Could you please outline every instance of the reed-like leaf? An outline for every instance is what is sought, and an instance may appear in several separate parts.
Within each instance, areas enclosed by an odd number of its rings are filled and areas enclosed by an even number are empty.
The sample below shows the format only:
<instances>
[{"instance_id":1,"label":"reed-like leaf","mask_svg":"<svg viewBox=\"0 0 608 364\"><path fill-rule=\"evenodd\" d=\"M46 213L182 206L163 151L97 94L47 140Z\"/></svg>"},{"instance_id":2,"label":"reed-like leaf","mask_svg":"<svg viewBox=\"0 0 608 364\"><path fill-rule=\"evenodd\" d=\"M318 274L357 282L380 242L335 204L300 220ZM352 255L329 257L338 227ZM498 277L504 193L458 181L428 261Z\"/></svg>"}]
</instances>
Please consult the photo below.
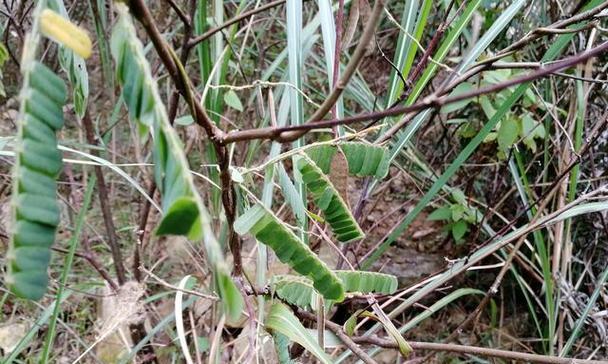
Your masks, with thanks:
<instances>
[{"instance_id":1,"label":"reed-like leaf","mask_svg":"<svg viewBox=\"0 0 608 364\"><path fill-rule=\"evenodd\" d=\"M318 359L321 363L326 364L332 363L330 358L318 344L315 338L308 332L289 308L281 303L275 303L271 308L268 316L265 322L266 329L274 333L279 333L287 337L292 341L296 342L301 345Z\"/></svg>"}]
</instances>

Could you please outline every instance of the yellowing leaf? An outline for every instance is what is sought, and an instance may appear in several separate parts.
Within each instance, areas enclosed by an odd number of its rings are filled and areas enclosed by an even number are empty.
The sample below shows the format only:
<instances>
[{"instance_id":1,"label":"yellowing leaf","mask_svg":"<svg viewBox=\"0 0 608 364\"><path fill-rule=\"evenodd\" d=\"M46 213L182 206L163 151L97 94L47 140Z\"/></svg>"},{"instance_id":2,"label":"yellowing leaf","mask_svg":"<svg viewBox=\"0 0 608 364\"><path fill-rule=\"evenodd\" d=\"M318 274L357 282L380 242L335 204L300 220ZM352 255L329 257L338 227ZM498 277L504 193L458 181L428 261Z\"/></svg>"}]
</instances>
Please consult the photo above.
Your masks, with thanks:
<instances>
[{"instance_id":1,"label":"yellowing leaf","mask_svg":"<svg viewBox=\"0 0 608 364\"><path fill-rule=\"evenodd\" d=\"M40 30L43 35L69 48L83 58L89 58L92 52L92 43L86 31L63 17L59 14L49 9L46 9L41 12L40 19Z\"/></svg>"}]
</instances>

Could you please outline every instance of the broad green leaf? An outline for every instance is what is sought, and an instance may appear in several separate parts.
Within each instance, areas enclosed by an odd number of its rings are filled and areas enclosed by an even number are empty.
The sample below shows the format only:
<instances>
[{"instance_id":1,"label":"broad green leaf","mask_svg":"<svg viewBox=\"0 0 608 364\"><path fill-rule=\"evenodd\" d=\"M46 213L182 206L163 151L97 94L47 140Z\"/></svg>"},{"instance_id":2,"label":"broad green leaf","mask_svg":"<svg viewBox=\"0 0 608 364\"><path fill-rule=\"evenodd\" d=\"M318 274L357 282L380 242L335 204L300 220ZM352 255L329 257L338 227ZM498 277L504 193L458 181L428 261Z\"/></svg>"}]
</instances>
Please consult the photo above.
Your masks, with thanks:
<instances>
[{"instance_id":1,"label":"broad green leaf","mask_svg":"<svg viewBox=\"0 0 608 364\"><path fill-rule=\"evenodd\" d=\"M275 253L281 262L287 264L298 273L311 279L315 289L327 299L341 301L344 296L344 289L341 282L334 272L330 270L324 262L318 258L316 254L305 244L281 221L269 210L260 204L256 204L239 217L234 225L234 231L241 235L248 233L252 234L257 240L269 246Z\"/></svg>"},{"instance_id":2,"label":"broad green leaf","mask_svg":"<svg viewBox=\"0 0 608 364\"><path fill-rule=\"evenodd\" d=\"M536 145L535 138L544 139L545 137L545 129L543 124L537 121L527 112L521 119L521 136L525 145L533 152L537 151L536 150Z\"/></svg>"},{"instance_id":3,"label":"broad green leaf","mask_svg":"<svg viewBox=\"0 0 608 364\"><path fill-rule=\"evenodd\" d=\"M364 311L363 309L359 309L352 315L347 319L343 326L343 328L345 332L348 336L353 336L355 332L355 329L357 324L357 320L361 315Z\"/></svg>"},{"instance_id":4,"label":"broad green leaf","mask_svg":"<svg viewBox=\"0 0 608 364\"><path fill-rule=\"evenodd\" d=\"M194 120L192 116L188 114L189 115L186 115L176 118L174 123L177 125L187 126L193 124Z\"/></svg>"},{"instance_id":5,"label":"broad green leaf","mask_svg":"<svg viewBox=\"0 0 608 364\"><path fill-rule=\"evenodd\" d=\"M451 231L452 231L452 235L455 240L458 241L462 239L466 233L468 229L468 223L464 220L461 219L453 223Z\"/></svg>"},{"instance_id":6,"label":"broad green leaf","mask_svg":"<svg viewBox=\"0 0 608 364\"><path fill-rule=\"evenodd\" d=\"M315 146L306 150L307 155L310 157L325 174L330 174L330 169L331 163L336 152L337 148L332 145L324 144Z\"/></svg>"},{"instance_id":7,"label":"broad green leaf","mask_svg":"<svg viewBox=\"0 0 608 364\"><path fill-rule=\"evenodd\" d=\"M330 145L326 144L315 146L306 150L306 153L310 159L314 161L324 174L329 174L331 163L337 151L337 146L341 149L348 163L349 173L360 177L367 176L374 176L378 179L384 178L388 173L389 164L388 155L386 148L361 142L342 142L335 145Z\"/></svg>"},{"instance_id":8,"label":"broad green leaf","mask_svg":"<svg viewBox=\"0 0 608 364\"><path fill-rule=\"evenodd\" d=\"M156 231L160 235L171 234L185 236L191 240L203 240L209 262L214 269L216 285L223 302L225 311L230 318L235 319L241 315L243 300L236 286L230 277L230 273L221 249L211 230L208 213L195 187L183 149L182 143L170 123L162 100L159 94L157 84L152 75L140 41L137 37L128 8L119 2L116 6L119 16L118 21L113 29L111 43L112 53L116 62L117 79L122 87L122 97L127 107L131 119L151 130L153 134L153 143L154 173L156 184L161 192L163 216Z\"/></svg>"},{"instance_id":9,"label":"broad green leaf","mask_svg":"<svg viewBox=\"0 0 608 364\"><path fill-rule=\"evenodd\" d=\"M507 117L501 121L500 126L498 133L497 139L500 150L506 151L514 144L517 139L519 135L519 127L515 118Z\"/></svg>"},{"instance_id":10,"label":"broad green leaf","mask_svg":"<svg viewBox=\"0 0 608 364\"><path fill-rule=\"evenodd\" d=\"M268 316L265 322L266 329L272 333L279 333L287 337L292 341L296 342L302 346L317 358L322 363L327 364L332 363L331 359L317 343L316 339L308 332L289 308L281 303L275 303L271 308Z\"/></svg>"},{"instance_id":11,"label":"broad green leaf","mask_svg":"<svg viewBox=\"0 0 608 364\"><path fill-rule=\"evenodd\" d=\"M444 206L435 210L430 214L428 215L427 219L431 221L446 220L448 220L452 218L452 212L450 206Z\"/></svg>"},{"instance_id":12,"label":"broad green leaf","mask_svg":"<svg viewBox=\"0 0 608 364\"><path fill-rule=\"evenodd\" d=\"M272 277L271 284L272 289L277 296L288 303L305 309L313 308L316 301L316 294L311 280L305 277L290 275L280 275Z\"/></svg>"},{"instance_id":13,"label":"broad green leaf","mask_svg":"<svg viewBox=\"0 0 608 364\"><path fill-rule=\"evenodd\" d=\"M345 142L338 145L340 147L347 159L350 173L357 176L374 176L378 179L383 179L388 173L388 168L389 166L387 152L386 148L368 144L352 142Z\"/></svg>"},{"instance_id":14,"label":"broad green leaf","mask_svg":"<svg viewBox=\"0 0 608 364\"><path fill-rule=\"evenodd\" d=\"M347 292L371 293L390 294L394 293L396 290L398 285L397 278L392 275L382 273L365 271L358 271L340 270L335 272L342 281Z\"/></svg>"},{"instance_id":15,"label":"broad green leaf","mask_svg":"<svg viewBox=\"0 0 608 364\"><path fill-rule=\"evenodd\" d=\"M348 242L363 238L364 234L352 215L347 205L329 179L313 161L307 155L303 155L297 162L297 168L301 174L303 182L311 193L316 204L323 212L324 217L326 221L330 226L337 239L342 242Z\"/></svg>"},{"instance_id":16,"label":"broad green leaf","mask_svg":"<svg viewBox=\"0 0 608 364\"><path fill-rule=\"evenodd\" d=\"M441 108L440 112L445 114L453 112L463 108L474 100L469 98L464 100L453 103L446 105ZM472 84L467 82L463 82L456 87L450 94L450 97L459 95L473 90L475 88Z\"/></svg>"},{"instance_id":17,"label":"broad green leaf","mask_svg":"<svg viewBox=\"0 0 608 364\"><path fill-rule=\"evenodd\" d=\"M279 332L274 332L272 336L275 346L277 353L279 364L292 364L294 363L291 359L289 351L289 345L290 341L288 337L284 335Z\"/></svg>"},{"instance_id":18,"label":"broad green leaf","mask_svg":"<svg viewBox=\"0 0 608 364\"><path fill-rule=\"evenodd\" d=\"M466 207L460 204L454 204L450 206L451 214L451 218L453 221L457 221L462 219L465 213L466 209Z\"/></svg>"},{"instance_id":19,"label":"broad green leaf","mask_svg":"<svg viewBox=\"0 0 608 364\"><path fill-rule=\"evenodd\" d=\"M467 203L466 195L465 195L463 191L457 188L453 188L451 192L451 195L455 202L462 205L466 205Z\"/></svg>"},{"instance_id":20,"label":"broad green leaf","mask_svg":"<svg viewBox=\"0 0 608 364\"><path fill-rule=\"evenodd\" d=\"M229 90L224 93L224 102L230 107L234 109L242 112L244 109L242 104L238 96L234 90Z\"/></svg>"}]
</instances>

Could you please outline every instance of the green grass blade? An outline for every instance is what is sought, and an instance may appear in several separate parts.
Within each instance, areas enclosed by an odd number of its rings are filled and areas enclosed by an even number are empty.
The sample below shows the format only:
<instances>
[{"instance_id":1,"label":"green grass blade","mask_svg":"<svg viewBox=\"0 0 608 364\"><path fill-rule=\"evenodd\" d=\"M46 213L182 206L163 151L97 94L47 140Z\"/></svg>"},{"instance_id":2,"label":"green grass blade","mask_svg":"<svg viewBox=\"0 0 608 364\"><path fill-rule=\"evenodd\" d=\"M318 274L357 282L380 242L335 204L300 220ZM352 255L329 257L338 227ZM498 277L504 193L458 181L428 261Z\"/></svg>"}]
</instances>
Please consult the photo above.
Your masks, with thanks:
<instances>
[{"instance_id":1,"label":"green grass blade","mask_svg":"<svg viewBox=\"0 0 608 364\"><path fill-rule=\"evenodd\" d=\"M417 48L411 37L414 37L416 19L419 9L419 0L412 0L405 2L404 9L400 25L402 29L400 30L394 56L393 63L405 79L408 76ZM392 69L389 80L389 84L387 100L387 107L391 106L393 102L397 99L403 90L404 85L396 70ZM421 20L426 21L426 15ZM422 9L428 8L428 5ZM428 0L426 3L430 3Z\"/></svg>"},{"instance_id":2,"label":"green grass blade","mask_svg":"<svg viewBox=\"0 0 608 364\"><path fill-rule=\"evenodd\" d=\"M492 117L477 134L467 145L439 178L435 182L411 212L405 216L388 237L370 256L362 265L363 269L369 268L374 261L378 259L395 240L399 236L404 233L411 223L417 216L433 199L442 186L459 170L461 166L482 142L489 133L527 90L531 83L525 83L520 85L498 109ZM554 60L563 50L568 43L572 38L574 34L565 34L558 37L543 57L541 61L546 62ZM595 0L587 7L593 7L600 3L600 0ZM498 30L492 32L494 36L498 35ZM477 57L466 57L472 61ZM519 5L519 1L511 5ZM424 118L425 113L418 116ZM499 24L506 24L502 20ZM516 15L510 12L511 16Z\"/></svg>"},{"instance_id":3,"label":"green grass blade","mask_svg":"<svg viewBox=\"0 0 608 364\"><path fill-rule=\"evenodd\" d=\"M589 315L596 302L599 297L601 291L608 280L608 264L606 268L600 277L595 285L595 288L588 302L580 316L577 320L573 329L567 341L559 355L561 357L567 356L579 335L580 336L582 327L583 327L585 321Z\"/></svg>"},{"instance_id":4,"label":"green grass blade","mask_svg":"<svg viewBox=\"0 0 608 364\"><path fill-rule=\"evenodd\" d=\"M71 270L76 250L84 224L86 215L88 211L96 181L95 175L92 175L88 182L82 205L79 210L76 220L76 225L69 242L69 249L64 262L59 285L56 295L55 303L51 319L49 325L41 357L41 363L47 363L49 359L55 335L57 322L60 311L61 298L63 295L64 289L67 284L68 276Z\"/></svg>"}]
</instances>

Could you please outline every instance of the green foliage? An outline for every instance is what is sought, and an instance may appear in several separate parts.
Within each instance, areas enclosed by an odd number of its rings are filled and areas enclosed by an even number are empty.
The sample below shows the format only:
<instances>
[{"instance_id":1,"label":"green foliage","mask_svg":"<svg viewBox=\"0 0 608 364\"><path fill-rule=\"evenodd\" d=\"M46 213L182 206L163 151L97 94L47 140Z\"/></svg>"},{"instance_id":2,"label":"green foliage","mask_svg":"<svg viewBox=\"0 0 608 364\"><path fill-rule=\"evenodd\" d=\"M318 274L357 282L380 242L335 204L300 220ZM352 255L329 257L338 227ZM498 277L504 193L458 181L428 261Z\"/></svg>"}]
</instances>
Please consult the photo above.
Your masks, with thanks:
<instances>
[{"instance_id":1,"label":"green foliage","mask_svg":"<svg viewBox=\"0 0 608 364\"><path fill-rule=\"evenodd\" d=\"M428 215L427 219L433 221L447 221L448 223L447 227L451 232L454 239L457 243L460 243L468 230L470 224L474 224L480 221L481 217L476 209L470 207L463 192L458 189L452 189L451 196L453 203L449 203L438 208Z\"/></svg>"},{"instance_id":2,"label":"green foliage","mask_svg":"<svg viewBox=\"0 0 608 364\"><path fill-rule=\"evenodd\" d=\"M327 364L332 362L328 355L324 351L317 343L316 339L308 332L289 308L281 303L276 303L271 306L270 312L265 322L266 329L273 333L278 333L284 335L292 341L296 342L301 345L318 359L322 363ZM284 347L286 343L282 343L282 347Z\"/></svg>"},{"instance_id":3,"label":"green foliage","mask_svg":"<svg viewBox=\"0 0 608 364\"><path fill-rule=\"evenodd\" d=\"M7 254L7 271L6 282L9 289L19 297L35 300L41 299L47 289L48 281L47 270L51 256L50 248L55 238L55 231L60 221L60 215L58 203L55 197L57 186L55 181L62 168L62 156L57 147L56 133L63 125L63 107L66 97L66 87L63 81L48 68L34 59L39 37L36 22L26 40L27 51L23 59L22 74L24 80L21 92L21 104L18 125L19 129L17 139L16 162L13 170L12 229L9 250ZM36 8L35 17L39 14L41 4Z\"/></svg>"},{"instance_id":4,"label":"green foliage","mask_svg":"<svg viewBox=\"0 0 608 364\"><path fill-rule=\"evenodd\" d=\"M272 276L271 285L272 289L277 297L290 304L303 308L313 308L316 304L316 294L313 288L313 283L310 279L301 276L287 275L278 275L273 277Z\"/></svg>"},{"instance_id":5,"label":"green foliage","mask_svg":"<svg viewBox=\"0 0 608 364\"><path fill-rule=\"evenodd\" d=\"M243 235L249 232L260 242L269 246L275 253L281 262L287 264L298 273L311 279L315 289L327 299L341 301L344 296L344 288L341 282L334 272L330 270L324 262L318 258L316 254L305 244L281 221L269 210L260 204L256 204L239 217L233 227L238 234Z\"/></svg>"},{"instance_id":6,"label":"green foliage","mask_svg":"<svg viewBox=\"0 0 608 364\"><path fill-rule=\"evenodd\" d=\"M337 148L333 145L323 144L312 147L306 150L306 154L314 161L324 174L329 174L330 172L331 163L336 152L337 152Z\"/></svg>"},{"instance_id":7,"label":"green foliage","mask_svg":"<svg viewBox=\"0 0 608 364\"><path fill-rule=\"evenodd\" d=\"M349 242L363 238L364 234L351 213L348 206L342 198L329 179L313 161L304 154L296 163L303 182L311 193L316 204L323 212L324 218L329 224L338 241L345 242Z\"/></svg>"},{"instance_id":8,"label":"green foliage","mask_svg":"<svg viewBox=\"0 0 608 364\"><path fill-rule=\"evenodd\" d=\"M391 294L396 291L398 284L396 277L391 275L375 272L357 271L339 270L334 272L342 282L344 289L347 293L353 293L366 294L370 293ZM313 287L313 282L308 279L309 278L290 275L279 275L272 278L271 286L276 295L284 301L302 308L312 308L316 309L316 296Z\"/></svg>"},{"instance_id":9,"label":"green foliage","mask_svg":"<svg viewBox=\"0 0 608 364\"><path fill-rule=\"evenodd\" d=\"M367 176L374 176L378 179L383 179L388 173L389 164L387 156L387 152L385 148L379 146L361 143L351 142L340 143L339 145L345 156L348 162L349 169L349 173L360 177Z\"/></svg>"},{"instance_id":10,"label":"green foliage","mask_svg":"<svg viewBox=\"0 0 608 364\"><path fill-rule=\"evenodd\" d=\"M230 107L238 111L242 112L244 109L241 101L235 91L231 90L229 90L224 93L224 102Z\"/></svg>"},{"instance_id":11,"label":"green foliage","mask_svg":"<svg viewBox=\"0 0 608 364\"><path fill-rule=\"evenodd\" d=\"M214 268L219 293L223 300L225 309L228 315L235 319L240 315L243 303L241 295L230 277L229 271L220 248L211 231L208 215L200 197L196 191L182 145L175 131L170 125L164 105L159 95L156 83L151 74L150 67L145 57L142 44L137 37L127 7L117 3L120 17L112 33L111 48L117 65L116 70L116 78L122 86L122 95L132 120L136 120L140 126L140 130L152 129L153 135L154 177L162 196L163 217L156 231L160 235L183 235L194 241L203 239L209 260Z\"/></svg>"},{"instance_id":12,"label":"green foliage","mask_svg":"<svg viewBox=\"0 0 608 364\"><path fill-rule=\"evenodd\" d=\"M391 294L396 291L398 284L396 277L392 275L375 272L359 271L341 270L336 272L337 276L341 279L347 292L372 293L387 294Z\"/></svg>"},{"instance_id":13,"label":"green foliage","mask_svg":"<svg viewBox=\"0 0 608 364\"><path fill-rule=\"evenodd\" d=\"M383 179L388 174L389 162L386 148L375 145L359 142L342 142L334 145L324 144L315 146L306 150L308 156L324 174L329 174L332 160L339 147L347 159L350 174L360 177L369 176L374 176L378 179Z\"/></svg>"},{"instance_id":14,"label":"green foliage","mask_svg":"<svg viewBox=\"0 0 608 364\"><path fill-rule=\"evenodd\" d=\"M272 334L273 339L277 353L279 362L281 364L292 364L293 362L290 357L289 348L289 344L290 342L288 337L284 335L279 332L276 332Z\"/></svg>"},{"instance_id":15,"label":"green foliage","mask_svg":"<svg viewBox=\"0 0 608 364\"><path fill-rule=\"evenodd\" d=\"M0 41L0 96L4 97L6 94L2 80L3 78L3 73L2 69L6 60L8 60L9 55L8 51L6 47L3 42L2 44Z\"/></svg>"}]
</instances>

